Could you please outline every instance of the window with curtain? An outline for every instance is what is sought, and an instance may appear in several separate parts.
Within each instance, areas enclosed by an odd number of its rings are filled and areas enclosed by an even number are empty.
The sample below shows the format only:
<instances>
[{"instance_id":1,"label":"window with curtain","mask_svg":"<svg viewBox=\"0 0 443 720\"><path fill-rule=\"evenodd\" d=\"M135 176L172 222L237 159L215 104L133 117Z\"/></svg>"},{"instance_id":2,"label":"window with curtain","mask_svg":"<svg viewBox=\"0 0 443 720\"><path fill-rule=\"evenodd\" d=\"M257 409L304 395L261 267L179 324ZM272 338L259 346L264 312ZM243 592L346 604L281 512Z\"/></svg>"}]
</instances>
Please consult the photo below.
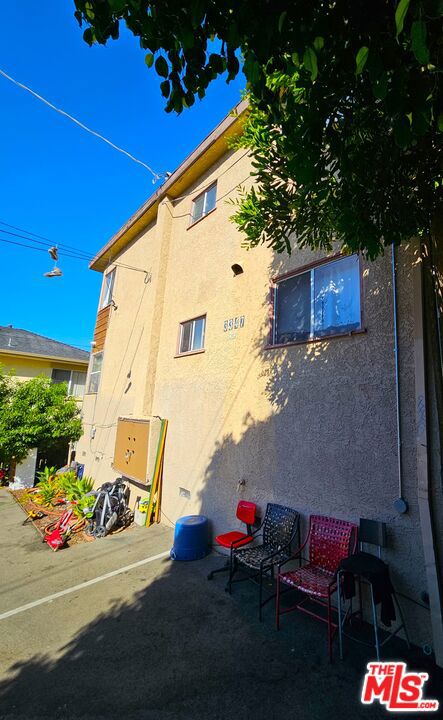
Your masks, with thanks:
<instances>
[{"instance_id":1,"label":"window with curtain","mask_svg":"<svg viewBox=\"0 0 443 720\"><path fill-rule=\"evenodd\" d=\"M85 392L86 376L86 372L65 370L66 369L61 369L53 368L51 378L53 383L58 384L65 382L67 385L67 394L78 398L82 398Z\"/></svg>"},{"instance_id":2,"label":"window with curtain","mask_svg":"<svg viewBox=\"0 0 443 720\"><path fill-rule=\"evenodd\" d=\"M76 398L82 398L85 392L86 378L86 373L73 371L71 375L70 387L69 388L69 393Z\"/></svg>"},{"instance_id":3,"label":"window with curtain","mask_svg":"<svg viewBox=\"0 0 443 720\"><path fill-rule=\"evenodd\" d=\"M273 343L278 344L310 340L327 336L352 332L361 328L360 264L358 255L351 255L334 260L276 282L274 312Z\"/></svg>"},{"instance_id":4,"label":"window with curtain","mask_svg":"<svg viewBox=\"0 0 443 720\"><path fill-rule=\"evenodd\" d=\"M215 183L194 199L192 206L191 220L191 224L195 222L207 214L216 207L216 191L217 185Z\"/></svg>"},{"instance_id":5,"label":"window with curtain","mask_svg":"<svg viewBox=\"0 0 443 720\"><path fill-rule=\"evenodd\" d=\"M87 392L92 394L93 393L97 393L99 386L101 373L103 357L103 352L99 352L92 355L91 366L89 376L88 388Z\"/></svg>"},{"instance_id":6,"label":"window with curtain","mask_svg":"<svg viewBox=\"0 0 443 720\"><path fill-rule=\"evenodd\" d=\"M107 274L104 279L103 301L102 302L101 308L103 308L110 304L113 298L113 291L115 279L115 268Z\"/></svg>"},{"instance_id":7,"label":"window with curtain","mask_svg":"<svg viewBox=\"0 0 443 720\"><path fill-rule=\"evenodd\" d=\"M60 384L64 382L69 386L70 381L71 377L71 370L53 368L51 378L53 384Z\"/></svg>"},{"instance_id":8,"label":"window with curtain","mask_svg":"<svg viewBox=\"0 0 443 720\"><path fill-rule=\"evenodd\" d=\"M204 341L206 317L204 316L180 324L179 351L179 355L204 349Z\"/></svg>"}]
</instances>

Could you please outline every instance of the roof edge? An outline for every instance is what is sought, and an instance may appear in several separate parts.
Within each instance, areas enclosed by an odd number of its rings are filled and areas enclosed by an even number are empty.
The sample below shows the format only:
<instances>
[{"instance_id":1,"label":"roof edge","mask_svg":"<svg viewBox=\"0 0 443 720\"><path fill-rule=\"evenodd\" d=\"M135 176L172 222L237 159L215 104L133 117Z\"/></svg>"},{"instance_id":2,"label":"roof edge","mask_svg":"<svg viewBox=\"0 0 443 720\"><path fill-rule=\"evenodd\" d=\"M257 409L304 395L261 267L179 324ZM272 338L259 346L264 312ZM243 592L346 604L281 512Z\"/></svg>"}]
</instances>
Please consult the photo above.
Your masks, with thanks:
<instances>
[{"instance_id":1,"label":"roof edge","mask_svg":"<svg viewBox=\"0 0 443 720\"><path fill-rule=\"evenodd\" d=\"M56 360L57 362L64 363L72 365L83 365L87 367L89 363L89 357L84 359L73 358L63 357L55 355L47 355L35 353L31 353L22 351L14 350L9 350L5 348L0 348L0 356L3 354L10 356L14 356L22 358L28 358L30 359L35 358L39 360Z\"/></svg>"},{"instance_id":2,"label":"roof edge","mask_svg":"<svg viewBox=\"0 0 443 720\"><path fill-rule=\"evenodd\" d=\"M170 193L174 186L183 176L208 150L218 140L242 120L249 106L247 100L241 100L233 109L216 127L185 159L171 175L128 220L110 239L93 258L89 265L90 269L103 272L106 268L120 253L126 245L125 236L136 223L143 226L143 218L150 210L154 211L162 199ZM152 220L151 216L144 228ZM115 255L111 252L116 249ZM131 242L132 237L126 241ZM115 248L117 242L119 247ZM143 230L141 226L139 231Z\"/></svg>"}]
</instances>

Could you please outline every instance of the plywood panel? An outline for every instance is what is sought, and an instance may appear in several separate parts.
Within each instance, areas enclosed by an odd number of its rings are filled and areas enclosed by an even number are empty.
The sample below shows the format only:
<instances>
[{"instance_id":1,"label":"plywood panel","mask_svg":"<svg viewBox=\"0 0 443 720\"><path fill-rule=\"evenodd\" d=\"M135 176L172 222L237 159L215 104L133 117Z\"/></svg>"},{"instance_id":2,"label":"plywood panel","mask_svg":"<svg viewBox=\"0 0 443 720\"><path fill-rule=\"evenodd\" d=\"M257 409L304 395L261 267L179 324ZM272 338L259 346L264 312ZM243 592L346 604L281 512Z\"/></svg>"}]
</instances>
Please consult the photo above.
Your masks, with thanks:
<instances>
[{"instance_id":1,"label":"plywood panel","mask_svg":"<svg viewBox=\"0 0 443 720\"><path fill-rule=\"evenodd\" d=\"M145 483L147 480L147 465L149 446L149 442L150 424L149 420L139 420L120 418L118 421L113 465L114 469L121 473L127 477L136 481Z\"/></svg>"}]
</instances>

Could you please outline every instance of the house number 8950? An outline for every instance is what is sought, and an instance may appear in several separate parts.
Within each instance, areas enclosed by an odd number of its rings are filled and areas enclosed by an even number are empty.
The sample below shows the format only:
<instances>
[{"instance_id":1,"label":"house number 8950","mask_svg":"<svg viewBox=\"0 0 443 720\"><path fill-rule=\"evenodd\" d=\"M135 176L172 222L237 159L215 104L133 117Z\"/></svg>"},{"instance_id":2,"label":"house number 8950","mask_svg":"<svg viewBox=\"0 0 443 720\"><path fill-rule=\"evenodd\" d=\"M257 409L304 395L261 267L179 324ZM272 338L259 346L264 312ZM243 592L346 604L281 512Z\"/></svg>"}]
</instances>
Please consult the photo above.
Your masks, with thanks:
<instances>
[{"instance_id":1,"label":"house number 8950","mask_svg":"<svg viewBox=\"0 0 443 720\"><path fill-rule=\"evenodd\" d=\"M224 321L224 332L234 330L239 328L243 328L245 323L245 315L240 315L242 316L237 316Z\"/></svg>"}]
</instances>

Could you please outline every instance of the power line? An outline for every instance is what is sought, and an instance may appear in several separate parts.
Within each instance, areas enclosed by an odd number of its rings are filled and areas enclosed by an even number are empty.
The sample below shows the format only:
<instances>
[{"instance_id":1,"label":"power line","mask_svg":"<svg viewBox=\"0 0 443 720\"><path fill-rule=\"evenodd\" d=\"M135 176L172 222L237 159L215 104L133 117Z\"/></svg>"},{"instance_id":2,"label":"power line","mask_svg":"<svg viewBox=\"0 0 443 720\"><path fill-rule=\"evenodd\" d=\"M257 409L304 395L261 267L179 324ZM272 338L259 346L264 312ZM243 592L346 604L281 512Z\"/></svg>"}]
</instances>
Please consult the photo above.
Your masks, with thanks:
<instances>
[{"instance_id":1,"label":"power line","mask_svg":"<svg viewBox=\"0 0 443 720\"><path fill-rule=\"evenodd\" d=\"M0 242L35 250L47 253L47 251L43 248L25 244L16 241L8 240L4 238L0 238ZM68 253L63 253L64 256L74 259L77 259L86 262L86 259L79 256L72 255L66 254Z\"/></svg>"},{"instance_id":2,"label":"power line","mask_svg":"<svg viewBox=\"0 0 443 720\"><path fill-rule=\"evenodd\" d=\"M38 245L44 246L45 249L48 250L48 243L43 242L27 236L9 231L4 230L0 228L0 233L6 234L10 236L16 237L27 240ZM64 251L58 253L61 255L65 255L69 257L74 257L88 261L92 258L84 252L80 253L69 250L68 251L62 250ZM50 243L51 245L56 243Z\"/></svg>"},{"instance_id":3,"label":"power line","mask_svg":"<svg viewBox=\"0 0 443 720\"><path fill-rule=\"evenodd\" d=\"M154 183L160 180L164 175L156 172L148 165L131 154L118 146L99 133L93 130L63 110L59 108L24 84L18 81L0 69L0 75L1 75L17 86L23 89L55 111L73 122L81 128L104 142L136 163L142 166L152 174Z\"/></svg>"},{"instance_id":4,"label":"power line","mask_svg":"<svg viewBox=\"0 0 443 720\"><path fill-rule=\"evenodd\" d=\"M59 247L74 251L86 255L89 259L89 256L86 251L85 251L80 248L62 243L57 242L46 237L27 230L14 225L12 225L0 220L0 224L26 234L45 241L47 242L38 244L45 244L56 245ZM0 228L0 232L5 232L7 231L2 231ZM37 242L35 239L33 242Z\"/></svg>"}]
</instances>

